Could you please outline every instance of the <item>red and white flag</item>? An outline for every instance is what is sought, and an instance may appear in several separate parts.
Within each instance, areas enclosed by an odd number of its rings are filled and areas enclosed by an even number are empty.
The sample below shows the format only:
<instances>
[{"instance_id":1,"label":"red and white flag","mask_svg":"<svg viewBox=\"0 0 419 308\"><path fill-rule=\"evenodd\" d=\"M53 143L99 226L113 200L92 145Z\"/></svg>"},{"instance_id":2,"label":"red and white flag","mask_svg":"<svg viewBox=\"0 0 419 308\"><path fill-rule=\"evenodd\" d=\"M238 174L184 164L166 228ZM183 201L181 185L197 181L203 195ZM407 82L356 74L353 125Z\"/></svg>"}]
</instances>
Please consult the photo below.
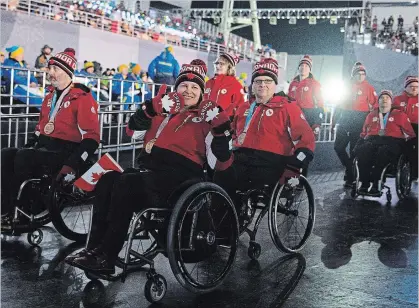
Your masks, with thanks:
<instances>
[{"instance_id":1,"label":"red and white flag","mask_svg":"<svg viewBox=\"0 0 419 308\"><path fill-rule=\"evenodd\" d=\"M113 171L122 172L124 171L120 165L107 153L106 153L87 171L78 179L74 183L75 186L85 191L93 191L96 184L99 180L106 172Z\"/></svg>"}]
</instances>

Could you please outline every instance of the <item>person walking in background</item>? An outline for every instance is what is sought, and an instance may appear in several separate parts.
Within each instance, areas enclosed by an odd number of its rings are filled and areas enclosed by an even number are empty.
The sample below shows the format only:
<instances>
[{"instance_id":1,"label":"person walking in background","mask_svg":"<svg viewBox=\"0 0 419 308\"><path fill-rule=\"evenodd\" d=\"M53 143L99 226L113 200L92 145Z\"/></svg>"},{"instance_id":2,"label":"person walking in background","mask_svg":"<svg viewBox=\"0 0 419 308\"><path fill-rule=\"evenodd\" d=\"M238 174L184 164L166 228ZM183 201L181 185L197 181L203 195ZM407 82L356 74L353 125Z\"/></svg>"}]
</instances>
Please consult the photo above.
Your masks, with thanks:
<instances>
[{"instance_id":1,"label":"person walking in background","mask_svg":"<svg viewBox=\"0 0 419 308\"><path fill-rule=\"evenodd\" d=\"M235 67L239 62L239 58L233 54L223 53L217 59L214 63L215 69L215 76L206 82L205 89L204 98L215 102L224 110L228 109L227 113L231 116L236 108L244 102L244 91L243 87L237 79L235 75L236 73Z\"/></svg>"},{"instance_id":2,"label":"person walking in background","mask_svg":"<svg viewBox=\"0 0 419 308\"><path fill-rule=\"evenodd\" d=\"M416 137L409 140L409 150L408 152L411 164L412 170L412 178L417 181L418 175L418 142L417 138L418 132L418 122L419 112L418 95L419 81L418 76L407 76L405 80L404 86L405 90L402 94L394 98L393 104L395 108L397 108L405 112L407 115L415 133Z\"/></svg>"},{"instance_id":3,"label":"person walking in background","mask_svg":"<svg viewBox=\"0 0 419 308\"><path fill-rule=\"evenodd\" d=\"M366 118L370 111L377 107L377 95L373 87L366 79L366 69L360 62L356 62L352 70L352 75L351 96L336 110L332 124L332 130L337 121L339 125L336 134L334 149L342 164L346 168L344 179L345 183L345 187L351 188L354 179L352 170L353 150L358 140ZM349 143L350 148L349 155L346 150Z\"/></svg>"},{"instance_id":4,"label":"person walking in background","mask_svg":"<svg viewBox=\"0 0 419 308\"><path fill-rule=\"evenodd\" d=\"M173 55L173 47L168 45L160 55L153 59L153 61L149 64L148 71L149 76L155 83L160 84L174 85L176 79L179 73L180 68L178 62Z\"/></svg>"}]
</instances>

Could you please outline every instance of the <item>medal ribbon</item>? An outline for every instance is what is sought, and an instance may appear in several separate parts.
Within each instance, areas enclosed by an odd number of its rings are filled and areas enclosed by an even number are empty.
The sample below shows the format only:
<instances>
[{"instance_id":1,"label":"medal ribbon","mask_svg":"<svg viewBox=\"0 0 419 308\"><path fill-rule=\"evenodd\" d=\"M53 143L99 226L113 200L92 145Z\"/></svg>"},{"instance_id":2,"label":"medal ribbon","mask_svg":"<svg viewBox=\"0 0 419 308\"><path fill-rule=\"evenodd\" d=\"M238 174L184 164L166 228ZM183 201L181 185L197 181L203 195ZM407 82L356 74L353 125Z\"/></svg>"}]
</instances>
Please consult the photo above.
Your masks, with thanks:
<instances>
[{"instance_id":1,"label":"medal ribbon","mask_svg":"<svg viewBox=\"0 0 419 308\"><path fill-rule=\"evenodd\" d=\"M62 93L60 97L57 102L57 95L55 90L53 98L52 100L51 107L49 114L49 122L54 122L56 116L61 106L62 102L64 98L68 93L69 92L71 87L67 87Z\"/></svg>"},{"instance_id":2,"label":"medal ribbon","mask_svg":"<svg viewBox=\"0 0 419 308\"><path fill-rule=\"evenodd\" d=\"M249 126L255 110L256 105L256 101L255 103L254 101L250 107L249 112L246 118L245 125L243 132L243 133L247 133Z\"/></svg>"},{"instance_id":3,"label":"medal ribbon","mask_svg":"<svg viewBox=\"0 0 419 308\"><path fill-rule=\"evenodd\" d=\"M379 112L380 128L383 132L386 126L387 122L387 121L389 117L390 112L388 112L383 118L383 114L380 112Z\"/></svg>"}]
</instances>

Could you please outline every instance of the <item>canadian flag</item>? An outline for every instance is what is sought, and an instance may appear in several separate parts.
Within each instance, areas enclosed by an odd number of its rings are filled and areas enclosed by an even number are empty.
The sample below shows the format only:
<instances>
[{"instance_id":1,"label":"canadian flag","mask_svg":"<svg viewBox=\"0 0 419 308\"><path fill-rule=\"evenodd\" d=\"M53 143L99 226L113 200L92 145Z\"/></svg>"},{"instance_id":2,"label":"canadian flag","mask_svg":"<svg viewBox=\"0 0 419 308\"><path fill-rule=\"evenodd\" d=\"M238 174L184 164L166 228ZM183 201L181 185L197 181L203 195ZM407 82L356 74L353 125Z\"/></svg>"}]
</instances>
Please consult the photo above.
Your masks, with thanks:
<instances>
[{"instance_id":1,"label":"canadian flag","mask_svg":"<svg viewBox=\"0 0 419 308\"><path fill-rule=\"evenodd\" d=\"M113 171L122 172L124 171L120 165L107 153L106 153L87 171L78 179L74 183L75 186L85 191L93 191L96 184L99 180L106 172Z\"/></svg>"}]
</instances>

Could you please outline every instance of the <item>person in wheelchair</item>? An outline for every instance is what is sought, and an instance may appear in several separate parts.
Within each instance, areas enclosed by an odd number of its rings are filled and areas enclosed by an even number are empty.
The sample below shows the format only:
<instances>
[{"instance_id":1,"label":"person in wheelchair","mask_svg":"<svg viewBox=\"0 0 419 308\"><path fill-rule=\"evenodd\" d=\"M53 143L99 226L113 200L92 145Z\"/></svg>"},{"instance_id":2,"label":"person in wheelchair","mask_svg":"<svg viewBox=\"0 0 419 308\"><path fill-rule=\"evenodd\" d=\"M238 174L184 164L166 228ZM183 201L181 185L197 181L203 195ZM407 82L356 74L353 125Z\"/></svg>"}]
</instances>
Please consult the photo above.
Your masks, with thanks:
<instances>
[{"instance_id":1,"label":"person in wheelchair","mask_svg":"<svg viewBox=\"0 0 419 308\"><path fill-rule=\"evenodd\" d=\"M265 185L275 185L282 176L291 176L292 172L284 172L289 164L297 169L307 167L314 156L315 140L312 130L301 110L293 99L281 92L275 94L275 89L278 82L278 63L273 59L265 59L255 64L252 76L252 92L255 96L250 101L238 107L232 120L233 140L233 150L231 154L232 165L222 172L216 171L214 177L214 182L224 188L236 204L236 211L240 213L241 200L236 191L240 190L261 188ZM214 139L226 138L222 133Z\"/></svg>"},{"instance_id":2,"label":"person in wheelchair","mask_svg":"<svg viewBox=\"0 0 419 308\"><path fill-rule=\"evenodd\" d=\"M409 152L409 158L412 168L412 178L417 180L418 176L418 142L417 138L418 132L418 123L419 117L418 112L419 108L418 97L419 81L418 76L407 76L405 80L404 86L405 90L402 94L394 98L394 103L395 108L398 108L406 113L412 125L414 131L416 135L416 138L413 138L408 141L410 150Z\"/></svg>"},{"instance_id":3,"label":"person in wheelchair","mask_svg":"<svg viewBox=\"0 0 419 308\"><path fill-rule=\"evenodd\" d=\"M406 114L399 110L392 108L392 104L393 96L391 91L387 90L383 90L379 96L379 108L371 112L366 119L360 137L354 150L355 155L358 159L359 171L359 178L362 183L359 189L359 194L380 195L379 184L381 173L384 168L388 164L396 161L401 154L406 145L406 140L416 137L409 119ZM372 181L372 186L370 190L369 189Z\"/></svg>"},{"instance_id":4,"label":"person in wheelchair","mask_svg":"<svg viewBox=\"0 0 419 308\"><path fill-rule=\"evenodd\" d=\"M55 174L55 180L64 186L75 178L76 172L88 158L92 157L99 144L100 132L97 110L98 106L86 86L72 83L73 74L77 63L74 49L68 48L50 58L48 65L49 69L49 78L53 86L52 92L48 93L43 101L39 121L34 132L23 149L7 148L1 150L1 166L2 222L9 222L20 185L26 180L32 178L38 178L44 175L45 170L49 170L51 176Z\"/></svg>"},{"instance_id":5,"label":"person in wheelchair","mask_svg":"<svg viewBox=\"0 0 419 308\"><path fill-rule=\"evenodd\" d=\"M141 155L142 170L134 169L128 169L123 173L109 172L102 176L96 186L92 225L89 240L85 249L73 256L67 257L66 262L83 270L100 274L113 274L115 270L115 263L124 243L133 213L149 207L168 207L167 202L172 192L187 180L194 179L204 180L204 166L207 162L212 168L223 169L229 165L230 161L216 161L213 156L207 157L210 151L211 131L228 121L228 116L224 113L217 114L217 106L212 101L202 101L205 83L205 72L201 65L184 64L175 83L176 92L166 93L166 85L161 86L157 95L154 99L144 102L130 119L128 125L130 130L146 130L144 141L144 148ZM224 139L224 148L228 149L228 139ZM214 152L215 158L219 154Z\"/></svg>"}]
</instances>

